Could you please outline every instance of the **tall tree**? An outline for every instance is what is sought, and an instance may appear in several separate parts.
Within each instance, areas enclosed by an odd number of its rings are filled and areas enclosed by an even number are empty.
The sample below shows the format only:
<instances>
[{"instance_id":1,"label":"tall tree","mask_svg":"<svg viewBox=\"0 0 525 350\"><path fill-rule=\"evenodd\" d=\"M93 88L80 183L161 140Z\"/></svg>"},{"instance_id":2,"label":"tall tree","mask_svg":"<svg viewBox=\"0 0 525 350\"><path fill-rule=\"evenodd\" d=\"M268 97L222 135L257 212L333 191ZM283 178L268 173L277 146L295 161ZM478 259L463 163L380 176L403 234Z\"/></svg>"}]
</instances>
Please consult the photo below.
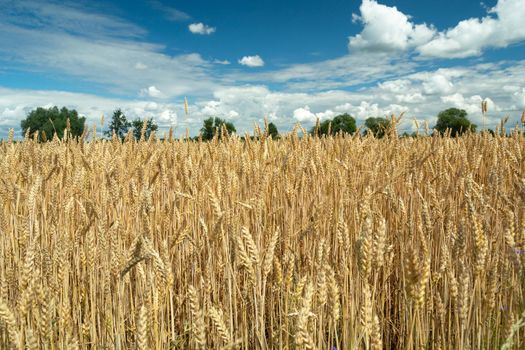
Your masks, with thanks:
<instances>
[{"instance_id":1,"label":"tall tree","mask_svg":"<svg viewBox=\"0 0 525 350\"><path fill-rule=\"evenodd\" d=\"M133 128L133 134L136 140L139 140L141 136L142 131L144 124L144 120L137 118L137 119L133 120L131 124ZM146 127L144 131L144 135L145 139L149 138L152 132L154 132L158 130L158 126L153 119L149 118L147 121Z\"/></svg>"},{"instance_id":2,"label":"tall tree","mask_svg":"<svg viewBox=\"0 0 525 350\"><path fill-rule=\"evenodd\" d=\"M367 119L366 118L365 125L367 128L367 133L371 133L374 137L379 138L381 138L385 136L386 132L390 127L391 123L389 119L379 117L375 118L372 117Z\"/></svg>"},{"instance_id":3,"label":"tall tree","mask_svg":"<svg viewBox=\"0 0 525 350\"><path fill-rule=\"evenodd\" d=\"M434 128L441 133L445 133L450 128L452 138L460 135L468 131L475 131L477 126L469 121L467 117L467 113L465 110L456 108L450 108L442 111L438 114L438 121Z\"/></svg>"},{"instance_id":4,"label":"tall tree","mask_svg":"<svg viewBox=\"0 0 525 350\"><path fill-rule=\"evenodd\" d=\"M233 124L222 119L217 117L210 117L203 121L203 126L200 131L201 131L202 139L205 140L211 140L217 131L219 138L221 137L221 130L224 125L229 135L237 131L236 130Z\"/></svg>"},{"instance_id":5,"label":"tall tree","mask_svg":"<svg viewBox=\"0 0 525 350\"><path fill-rule=\"evenodd\" d=\"M126 117L120 108L117 108L113 113L109 127L105 132L105 135L112 138L113 132L121 139L123 139L131 126L131 124Z\"/></svg>"},{"instance_id":6,"label":"tall tree","mask_svg":"<svg viewBox=\"0 0 525 350\"><path fill-rule=\"evenodd\" d=\"M312 128L311 133L313 134L317 133L319 135L334 135L340 132L351 134L355 133L356 129L356 120L350 115L346 113L334 117L332 120L328 119L317 125Z\"/></svg>"},{"instance_id":7,"label":"tall tree","mask_svg":"<svg viewBox=\"0 0 525 350\"><path fill-rule=\"evenodd\" d=\"M57 136L62 139L64 135L64 131L67 127L69 122L70 134L74 137L82 135L84 129L85 117L79 117L77 111L73 109L69 111L65 106L60 109L55 106L50 108L45 108L39 107L28 114L26 118L21 121L21 127L24 135L28 129L32 133L38 130L39 134L39 140L43 141L50 138L51 140L56 131Z\"/></svg>"}]
</instances>

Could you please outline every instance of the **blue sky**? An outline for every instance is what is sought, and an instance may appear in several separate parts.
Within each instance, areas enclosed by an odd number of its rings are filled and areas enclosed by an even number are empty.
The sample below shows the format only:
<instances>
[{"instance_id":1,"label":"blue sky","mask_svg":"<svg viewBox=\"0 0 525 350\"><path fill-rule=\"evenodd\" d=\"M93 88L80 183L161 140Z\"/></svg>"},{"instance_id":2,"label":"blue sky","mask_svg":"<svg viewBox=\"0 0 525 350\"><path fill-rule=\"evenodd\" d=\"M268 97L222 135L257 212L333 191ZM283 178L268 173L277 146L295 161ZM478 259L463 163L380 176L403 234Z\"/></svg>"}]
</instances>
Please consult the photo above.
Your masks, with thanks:
<instances>
[{"instance_id":1,"label":"blue sky","mask_svg":"<svg viewBox=\"0 0 525 350\"><path fill-rule=\"evenodd\" d=\"M362 124L367 117L406 113L400 128L407 131L415 130L415 120L434 126L437 112L448 107L464 108L475 122L481 125L480 103L487 99L489 107L488 124L493 126L507 114L512 124L518 120L525 105L525 0L457 1L372 1L196 1L140 0L130 1L72 1L0 0L0 137L5 137L9 128L18 129L20 122L30 110L38 106L66 105L85 115L90 125L99 122L101 113L108 116L119 106L130 118L141 117L154 118L164 131L173 126L179 136L187 129L195 136L206 117L214 115L231 120L240 132L250 131L266 117L282 131L290 130L297 121L308 127L318 119L331 118L340 113L351 113ZM184 96L189 100L189 115L184 112Z\"/></svg>"}]
</instances>

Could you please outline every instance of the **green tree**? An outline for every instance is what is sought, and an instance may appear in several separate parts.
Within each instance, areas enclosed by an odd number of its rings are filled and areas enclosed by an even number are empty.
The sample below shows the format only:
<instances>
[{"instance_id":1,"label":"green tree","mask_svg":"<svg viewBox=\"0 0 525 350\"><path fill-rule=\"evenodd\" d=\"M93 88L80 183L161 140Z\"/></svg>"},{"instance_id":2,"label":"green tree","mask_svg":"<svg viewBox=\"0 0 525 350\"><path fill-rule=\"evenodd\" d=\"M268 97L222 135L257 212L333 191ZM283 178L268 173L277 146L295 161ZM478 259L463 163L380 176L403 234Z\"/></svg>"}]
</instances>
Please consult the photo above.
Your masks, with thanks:
<instances>
[{"instance_id":1,"label":"green tree","mask_svg":"<svg viewBox=\"0 0 525 350\"><path fill-rule=\"evenodd\" d=\"M134 130L133 129L133 134L136 140L139 140L141 136L142 129L144 124L144 120L138 118L134 120L133 120L131 124ZM158 126L153 119L149 118L147 121L144 137L147 139L149 138L152 132L156 132L158 130Z\"/></svg>"},{"instance_id":2,"label":"green tree","mask_svg":"<svg viewBox=\"0 0 525 350\"><path fill-rule=\"evenodd\" d=\"M469 121L467 117L467 113L465 110L454 108L450 108L442 111L438 114L438 121L434 128L441 133L445 133L447 129L451 129L451 136L454 137L459 136L465 132L470 131L475 131L477 126Z\"/></svg>"},{"instance_id":3,"label":"green tree","mask_svg":"<svg viewBox=\"0 0 525 350\"><path fill-rule=\"evenodd\" d=\"M131 124L126 117L120 108L114 111L108 130L105 131L105 135L112 138L113 132L122 140L125 136L131 126Z\"/></svg>"},{"instance_id":4,"label":"green tree","mask_svg":"<svg viewBox=\"0 0 525 350\"><path fill-rule=\"evenodd\" d=\"M55 106L50 108L45 108L39 107L29 113L25 119L21 121L21 126L24 136L28 129L31 133L38 131L39 133L39 140L43 141L47 139L51 139L56 132L57 136L62 139L64 135L64 130L67 128L68 118L69 122L71 136L76 137L82 135L84 129L85 117L79 117L77 111L73 109L69 110L65 107L59 108Z\"/></svg>"},{"instance_id":5,"label":"green tree","mask_svg":"<svg viewBox=\"0 0 525 350\"><path fill-rule=\"evenodd\" d=\"M271 122L268 124L268 128L267 132L270 137L274 139L280 138L279 137L279 133L277 128L273 122Z\"/></svg>"},{"instance_id":6,"label":"green tree","mask_svg":"<svg viewBox=\"0 0 525 350\"><path fill-rule=\"evenodd\" d=\"M388 129L390 128L391 122L389 119L379 117L375 118L371 117L367 119L366 118L365 125L367 128L367 133L369 132L377 138L381 138L384 137Z\"/></svg>"},{"instance_id":7,"label":"green tree","mask_svg":"<svg viewBox=\"0 0 525 350\"><path fill-rule=\"evenodd\" d=\"M221 130L223 125L229 134L236 132L236 130L233 124L222 119L217 117L211 117L203 121L203 126L200 131L202 136L202 140L211 140L215 134L217 131L220 139L221 136Z\"/></svg>"},{"instance_id":8,"label":"green tree","mask_svg":"<svg viewBox=\"0 0 525 350\"><path fill-rule=\"evenodd\" d=\"M335 117L331 120L329 119L324 121L317 126L317 125L313 127L310 133L314 134L316 133L320 135L334 135L340 132L352 134L356 132L356 122L354 118L349 114L345 113Z\"/></svg>"}]
</instances>

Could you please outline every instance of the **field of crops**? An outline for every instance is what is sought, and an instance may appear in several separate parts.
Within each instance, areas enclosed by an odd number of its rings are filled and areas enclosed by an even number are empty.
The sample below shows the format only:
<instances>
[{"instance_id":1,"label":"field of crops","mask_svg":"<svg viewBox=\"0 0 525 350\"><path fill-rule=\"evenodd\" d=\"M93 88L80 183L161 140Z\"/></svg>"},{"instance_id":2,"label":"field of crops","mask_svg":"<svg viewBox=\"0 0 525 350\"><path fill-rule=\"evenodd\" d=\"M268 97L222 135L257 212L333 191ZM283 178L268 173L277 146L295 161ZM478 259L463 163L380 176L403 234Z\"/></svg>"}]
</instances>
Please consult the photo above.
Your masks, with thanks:
<instances>
[{"instance_id":1,"label":"field of crops","mask_svg":"<svg viewBox=\"0 0 525 350\"><path fill-rule=\"evenodd\" d=\"M300 138L294 133L278 140L242 141L238 137L206 143L174 140L67 142L36 143L32 141L0 143L0 349L488 349L525 347L525 295L525 136L519 133L507 137L473 134L459 138L433 137L375 139L371 137Z\"/></svg>"}]
</instances>

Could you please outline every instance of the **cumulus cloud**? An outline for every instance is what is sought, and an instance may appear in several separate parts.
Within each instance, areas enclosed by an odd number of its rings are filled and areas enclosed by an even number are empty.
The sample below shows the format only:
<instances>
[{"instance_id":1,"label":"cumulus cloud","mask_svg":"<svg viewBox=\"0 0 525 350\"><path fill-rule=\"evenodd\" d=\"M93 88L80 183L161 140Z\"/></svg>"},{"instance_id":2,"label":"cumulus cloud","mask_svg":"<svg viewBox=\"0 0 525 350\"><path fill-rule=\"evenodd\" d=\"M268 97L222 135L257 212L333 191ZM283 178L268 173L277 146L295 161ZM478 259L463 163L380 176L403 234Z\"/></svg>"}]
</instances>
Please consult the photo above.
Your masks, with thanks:
<instances>
[{"instance_id":1,"label":"cumulus cloud","mask_svg":"<svg viewBox=\"0 0 525 350\"><path fill-rule=\"evenodd\" d=\"M334 109L328 109L319 112L313 113L308 105L294 110L293 115L294 119L301 123L310 124L314 122L318 119L321 120L330 119L340 114L349 113L358 119L362 119L363 120L371 116L383 116L385 112L378 104L365 101L361 101L360 105L354 105L350 103L346 103L341 105L337 105Z\"/></svg>"},{"instance_id":2,"label":"cumulus cloud","mask_svg":"<svg viewBox=\"0 0 525 350\"><path fill-rule=\"evenodd\" d=\"M501 108L495 104L493 100L489 97L483 98L479 95L473 95L465 97L462 93L457 93L447 96L442 96L441 98L444 103L450 104L457 108L464 109L467 113L477 115L481 114L481 102L486 100L488 109L492 112L496 112L501 111Z\"/></svg>"},{"instance_id":3,"label":"cumulus cloud","mask_svg":"<svg viewBox=\"0 0 525 350\"><path fill-rule=\"evenodd\" d=\"M315 122L319 119L321 121L328 119L331 119L340 114L342 106L336 106L335 109L340 111L338 112L331 109L327 109L327 110L314 113L310 111L310 108L307 104L306 106L298 108L293 111L293 118L300 123L311 124Z\"/></svg>"},{"instance_id":4,"label":"cumulus cloud","mask_svg":"<svg viewBox=\"0 0 525 350\"><path fill-rule=\"evenodd\" d=\"M446 94L450 93L453 89L454 85L448 80L448 78L443 75L439 74L433 74L423 82L423 89L426 94Z\"/></svg>"},{"instance_id":5,"label":"cumulus cloud","mask_svg":"<svg viewBox=\"0 0 525 350\"><path fill-rule=\"evenodd\" d=\"M330 109L328 109L323 112L316 113L316 117L318 117L322 122L322 120L331 119L340 114Z\"/></svg>"},{"instance_id":6,"label":"cumulus cloud","mask_svg":"<svg viewBox=\"0 0 525 350\"><path fill-rule=\"evenodd\" d=\"M145 88L141 90L140 95L143 96L147 96L155 98L159 98L164 96L162 92L154 86L150 86L147 88Z\"/></svg>"},{"instance_id":7,"label":"cumulus cloud","mask_svg":"<svg viewBox=\"0 0 525 350\"><path fill-rule=\"evenodd\" d=\"M201 110L201 113L205 115L215 116L221 113L220 109L221 103L220 101L209 101L205 103Z\"/></svg>"},{"instance_id":8,"label":"cumulus cloud","mask_svg":"<svg viewBox=\"0 0 525 350\"><path fill-rule=\"evenodd\" d=\"M232 105L229 103L225 103L222 101L211 100L213 101L208 101L203 103L200 109L195 113L198 115L203 117L216 116L227 119L236 119L241 115L234 109L232 109Z\"/></svg>"},{"instance_id":9,"label":"cumulus cloud","mask_svg":"<svg viewBox=\"0 0 525 350\"><path fill-rule=\"evenodd\" d=\"M177 113L174 111L170 109L164 109L158 116L158 121L162 124L174 125L177 124Z\"/></svg>"},{"instance_id":10,"label":"cumulus cloud","mask_svg":"<svg viewBox=\"0 0 525 350\"><path fill-rule=\"evenodd\" d=\"M494 8L489 10L488 15L480 19L476 18L472 18L461 21L454 27L440 33L437 37L416 49L422 56L449 58L461 58L480 55L484 49L489 48L507 47L508 45L525 40L525 26L523 26L523 19L525 16L525 5L522 0L499 0Z\"/></svg>"},{"instance_id":11,"label":"cumulus cloud","mask_svg":"<svg viewBox=\"0 0 525 350\"><path fill-rule=\"evenodd\" d=\"M191 33L196 34L205 35L209 35L215 32L217 28L209 26L200 22L198 23L193 23L188 26L189 29Z\"/></svg>"},{"instance_id":12,"label":"cumulus cloud","mask_svg":"<svg viewBox=\"0 0 525 350\"><path fill-rule=\"evenodd\" d=\"M409 110L409 107L401 105L395 104L390 104L381 106L377 103L366 101L362 101L356 106L348 106L349 111L354 115L355 115L358 120L363 121L370 117L387 117L393 114L400 115L400 114Z\"/></svg>"},{"instance_id":13,"label":"cumulus cloud","mask_svg":"<svg viewBox=\"0 0 525 350\"><path fill-rule=\"evenodd\" d=\"M525 27L521 24L525 14L525 8L523 0L499 0L493 8L488 9L487 15L482 18L471 18L460 21L457 25L444 31L438 32L434 26L425 24L417 24L412 21L410 16L402 12L395 7L381 4L374 0L363 0L360 9L360 15L353 14L353 22L361 22L364 26L362 32L349 38L349 49L352 51L385 52L414 50L423 57L460 58L479 56L486 48L502 48L525 40Z\"/></svg>"},{"instance_id":14,"label":"cumulus cloud","mask_svg":"<svg viewBox=\"0 0 525 350\"><path fill-rule=\"evenodd\" d=\"M293 118L299 122L310 122L308 123L314 122L317 118L315 114L310 111L310 107L308 106L303 106L305 107L298 108L293 111Z\"/></svg>"},{"instance_id":15,"label":"cumulus cloud","mask_svg":"<svg viewBox=\"0 0 525 350\"><path fill-rule=\"evenodd\" d=\"M193 135L197 134L204 119L212 115L233 120L239 133L251 132L255 123L262 124L264 116L268 116L282 132L288 132L297 121L310 128L317 118L324 120L346 112L355 117L358 125L362 125L367 117L386 117L406 112L399 129L400 133L414 131L413 119L417 118L422 123L427 120L431 128L435 123L438 112L450 107L464 108L469 114L469 118L479 125L485 120L487 127L493 128L503 116L510 115L509 125L514 125L520 118L522 109L525 105L525 60L510 63L482 64L404 74L390 79L386 78L373 85L357 90L339 90L300 92L284 92L262 85L222 86L215 89L211 97L190 98L190 113L186 116L181 97L178 103L166 103L162 100L153 100L148 96L144 96L144 100L126 100L98 97L90 95L48 91L34 91L0 88L0 138L5 137L9 127L14 127L19 135L20 120L33 108L40 106L64 106L74 108L88 117L88 123L99 121L101 112L109 116L115 108L121 107L129 118L140 117L154 118L161 127L161 133L174 123L179 133L188 128ZM481 101L489 99L489 112L486 119L482 119L480 107ZM440 89L439 81L446 82Z\"/></svg>"},{"instance_id":16,"label":"cumulus cloud","mask_svg":"<svg viewBox=\"0 0 525 350\"><path fill-rule=\"evenodd\" d=\"M134 67L135 67L135 69L139 70L143 70L148 68L147 65L146 65L141 62L137 62Z\"/></svg>"},{"instance_id":17,"label":"cumulus cloud","mask_svg":"<svg viewBox=\"0 0 525 350\"><path fill-rule=\"evenodd\" d=\"M349 49L355 50L387 52L392 51L401 51L418 46L429 41L434 36L435 32L434 28L425 24L415 24L410 21L410 17L398 10L395 6L391 7L378 3L374 0L363 0L360 9L361 16L355 15L353 17L354 21L359 21L363 23L364 27L361 33L349 38Z\"/></svg>"},{"instance_id":18,"label":"cumulus cloud","mask_svg":"<svg viewBox=\"0 0 525 350\"><path fill-rule=\"evenodd\" d=\"M395 99L400 103L409 103L411 104L416 103L420 103L426 101L427 98L420 93L418 92L414 92L416 93L400 94L395 95Z\"/></svg>"},{"instance_id":19,"label":"cumulus cloud","mask_svg":"<svg viewBox=\"0 0 525 350\"><path fill-rule=\"evenodd\" d=\"M261 67L265 64L262 58L258 55L253 55L255 56L245 56L240 59L239 59L238 63L249 67Z\"/></svg>"},{"instance_id":20,"label":"cumulus cloud","mask_svg":"<svg viewBox=\"0 0 525 350\"><path fill-rule=\"evenodd\" d=\"M481 120L480 104L482 99L490 98L494 103L493 107L489 101L489 113L486 124L493 127L505 113L511 116L509 125L521 115L521 106L525 101L525 61L502 64L481 64L403 74L392 79L381 79L376 85L352 91L337 90L300 92L286 92L273 90L263 85L252 85L222 88L217 89L214 93L214 99L200 103L194 116L217 115L227 119L230 109L239 112L239 118L234 121L239 132L252 131L254 122L261 122L264 115L273 117L280 130L286 130L298 121L307 126L311 126L317 118L331 118L342 113L348 113L356 117L359 126L368 117L386 117L406 112L399 132L413 131L413 119L428 121L430 126L435 125L436 117L439 111L452 107L465 108L474 122Z\"/></svg>"},{"instance_id":21,"label":"cumulus cloud","mask_svg":"<svg viewBox=\"0 0 525 350\"><path fill-rule=\"evenodd\" d=\"M390 117L392 114L399 115L404 112L406 112L411 109L406 106L395 104L390 104L381 106L377 103L373 103L366 101L362 101L355 104L347 103L337 105L332 109L327 109L323 111L316 112L312 112L310 106L307 105L303 107L298 108L293 111L293 118L298 122L307 126L312 125L319 119L321 121L333 118L340 114L347 113L353 116L357 120L358 124L363 124L366 119L370 117ZM403 128L407 124L404 122L405 125L400 126Z\"/></svg>"}]
</instances>

